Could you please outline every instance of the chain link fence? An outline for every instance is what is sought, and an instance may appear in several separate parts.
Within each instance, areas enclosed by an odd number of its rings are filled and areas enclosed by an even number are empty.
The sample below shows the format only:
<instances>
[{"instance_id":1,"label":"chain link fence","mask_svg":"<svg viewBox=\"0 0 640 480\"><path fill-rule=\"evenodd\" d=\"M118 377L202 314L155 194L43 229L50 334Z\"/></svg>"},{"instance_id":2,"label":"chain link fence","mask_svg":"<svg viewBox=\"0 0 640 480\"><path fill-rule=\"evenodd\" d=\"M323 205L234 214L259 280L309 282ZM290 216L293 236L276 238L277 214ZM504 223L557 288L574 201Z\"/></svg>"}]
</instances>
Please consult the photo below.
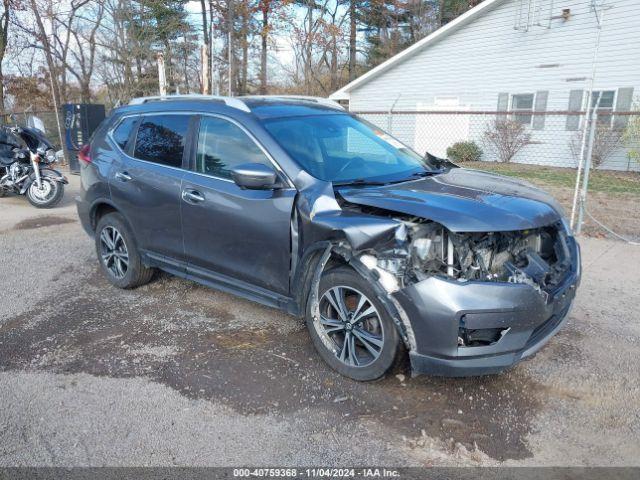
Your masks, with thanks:
<instances>
[{"instance_id":1,"label":"chain link fence","mask_svg":"<svg viewBox=\"0 0 640 480\"><path fill-rule=\"evenodd\" d=\"M404 111L358 111L352 112L391 134L421 154L427 153L449 159L462 165L526 179L548 191L561 202L571 219L574 231L597 235L606 234L632 242L640 240L640 111L595 112L575 111L520 112L514 111L430 110L419 111L408 110Z\"/></svg>"},{"instance_id":2,"label":"chain link fence","mask_svg":"<svg viewBox=\"0 0 640 480\"><path fill-rule=\"evenodd\" d=\"M399 110L395 111L358 111L352 112L391 134L421 154L428 152L436 156L448 158L464 166L489 170L526 179L546 189L562 203L569 214L574 213L577 230L584 224L587 233L596 234L610 230L627 238L640 240L640 111L620 111L587 115L587 111L564 111L528 112L469 110ZM43 120L48 138L59 148L59 135L54 111L30 111L0 115L3 125L26 125L30 114ZM579 190L574 212L575 188L581 158L591 160L589 191ZM584 167L580 175L584 178Z\"/></svg>"}]
</instances>

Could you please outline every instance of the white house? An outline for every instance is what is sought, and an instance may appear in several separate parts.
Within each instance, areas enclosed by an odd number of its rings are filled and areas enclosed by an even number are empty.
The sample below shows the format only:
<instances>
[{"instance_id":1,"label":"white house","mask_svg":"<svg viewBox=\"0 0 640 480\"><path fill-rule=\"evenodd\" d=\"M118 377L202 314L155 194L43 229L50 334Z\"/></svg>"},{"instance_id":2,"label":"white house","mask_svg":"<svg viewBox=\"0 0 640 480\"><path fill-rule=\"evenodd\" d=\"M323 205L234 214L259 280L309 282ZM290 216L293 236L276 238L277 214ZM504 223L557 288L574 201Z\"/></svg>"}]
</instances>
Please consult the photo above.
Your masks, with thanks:
<instances>
[{"instance_id":1,"label":"white house","mask_svg":"<svg viewBox=\"0 0 640 480\"><path fill-rule=\"evenodd\" d=\"M486 128L498 115L490 112L510 111L509 117L524 124L533 142L519 152L514 161L562 166L576 166L576 150L584 117L565 112L587 111L589 89L599 101L599 112L614 115L600 118L601 123L619 130L638 117L614 113L637 109L640 96L640 0L486 0L465 14L333 93L330 98L348 103L352 112L374 112L364 116L420 151L428 150L437 155L443 155L450 144L459 140L474 140L482 146ZM623 170L640 168L622 141L614 153L608 156L602 167ZM491 149L483 147L486 161L496 159ZM386 112L392 109L396 113L390 120ZM467 111L486 113L469 114L453 113ZM413 115L409 112L430 112ZM544 115L531 114L545 111Z\"/></svg>"}]
</instances>

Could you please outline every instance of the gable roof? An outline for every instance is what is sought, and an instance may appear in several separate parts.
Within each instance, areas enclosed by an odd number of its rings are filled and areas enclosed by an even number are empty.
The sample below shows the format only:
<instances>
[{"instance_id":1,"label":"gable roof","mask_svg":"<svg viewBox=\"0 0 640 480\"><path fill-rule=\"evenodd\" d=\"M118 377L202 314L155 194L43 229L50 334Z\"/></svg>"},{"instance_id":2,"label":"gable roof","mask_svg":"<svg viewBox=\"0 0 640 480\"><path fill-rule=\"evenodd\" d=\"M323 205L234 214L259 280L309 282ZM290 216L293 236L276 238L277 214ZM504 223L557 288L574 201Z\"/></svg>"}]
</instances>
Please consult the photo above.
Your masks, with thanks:
<instances>
[{"instance_id":1,"label":"gable roof","mask_svg":"<svg viewBox=\"0 0 640 480\"><path fill-rule=\"evenodd\" d=\"M506 0L484 0L484 1L419 41L357 78L329 96L333 100L341 100L349 98L349 92L398 64L445 37L454 31L471 22L494 6L501 3Z\"/></svg>"}]
</instances>

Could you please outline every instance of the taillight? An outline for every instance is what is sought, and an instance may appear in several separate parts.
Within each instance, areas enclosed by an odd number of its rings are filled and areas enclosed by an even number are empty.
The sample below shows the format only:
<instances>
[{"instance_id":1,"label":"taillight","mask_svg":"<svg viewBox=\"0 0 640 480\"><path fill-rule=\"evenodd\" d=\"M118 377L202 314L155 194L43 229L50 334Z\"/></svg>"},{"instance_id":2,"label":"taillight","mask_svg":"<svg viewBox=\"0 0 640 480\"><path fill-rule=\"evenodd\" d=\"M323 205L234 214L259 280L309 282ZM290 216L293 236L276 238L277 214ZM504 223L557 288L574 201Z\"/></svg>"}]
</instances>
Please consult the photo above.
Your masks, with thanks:
<instances>
[{"instance_id":1,"label":"taillight","mask_svg":"<svg viewBox=\"0 0 640 480\"><path fill-rule=\"evenodd\" d=\"M78 155L78 159L84 163L87 164L91 163L91 159L90 144L86 144L79 150Z\"/></svg>"}]
</instances>

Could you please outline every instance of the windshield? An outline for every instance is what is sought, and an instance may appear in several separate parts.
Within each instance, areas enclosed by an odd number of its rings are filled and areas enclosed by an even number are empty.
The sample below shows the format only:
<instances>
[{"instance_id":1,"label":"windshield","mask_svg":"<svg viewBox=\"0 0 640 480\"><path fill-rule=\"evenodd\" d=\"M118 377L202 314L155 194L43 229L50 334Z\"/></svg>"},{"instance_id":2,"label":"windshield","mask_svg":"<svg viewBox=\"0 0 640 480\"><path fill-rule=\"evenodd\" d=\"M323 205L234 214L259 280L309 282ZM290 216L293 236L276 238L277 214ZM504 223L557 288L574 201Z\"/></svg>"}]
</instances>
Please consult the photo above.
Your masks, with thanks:
<instances>
[{"instance_id":1,"label":"windshield","mask_svg":"<svg viewBox=\"0 0 640 480\"><path fill-rule=\"evenodd\" d=\"M404 180L413 176L432 171L423 158L395 139L372 125L346 114L290 117L265 120L264 126L286 152L309 173L319 179L339 183L391 182Z\"/></svg>"}]
</instances>

